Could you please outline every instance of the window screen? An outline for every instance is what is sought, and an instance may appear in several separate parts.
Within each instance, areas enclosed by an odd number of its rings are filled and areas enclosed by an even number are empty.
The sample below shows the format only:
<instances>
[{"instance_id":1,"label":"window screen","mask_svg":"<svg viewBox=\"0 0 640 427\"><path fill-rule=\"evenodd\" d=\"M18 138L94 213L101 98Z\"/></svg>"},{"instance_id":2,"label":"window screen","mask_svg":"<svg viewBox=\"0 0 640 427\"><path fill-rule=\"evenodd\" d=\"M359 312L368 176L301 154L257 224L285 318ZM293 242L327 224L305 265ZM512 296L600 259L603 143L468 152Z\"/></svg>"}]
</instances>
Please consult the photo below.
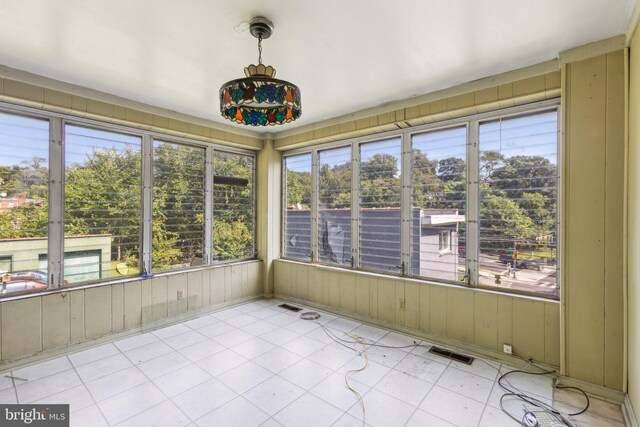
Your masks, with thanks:
<instances>
[{"instance_id":1,"label":"window screen","mask_svg":"<svg viewBox=\"0 0 640 427\"><path fill-rule=\"evenodd\" d=\"M303 260L311 260L311 166L312 159L311 154L303 154L284 157L285 188L284 239L284 247L283 252L285 257Z\"/></svg>"},{"instance_id":2,"label":"window screen","mask_svg":"<svg viewBox=\"0 0 640 427\"><path fill-rule=\"evenodd\" d=\"M557 286L557 196L558 178L557 157L558 137L557 114L556 110L547 112L480 123L480 200L479 281L482 285L502 287L539 293L556 294Z\"/></svg>"},{"instance_id":3,"label":"window screen","mask_svg":"<svg viewBox=\"0 0 640 427\"><path fill-rule=\"evenodd\" d=\"M359 222L360 266L365 269L401 273L401 253L400 242L401 214L400 210L401 196L401 138L396 138L387 140L360 144L360 218Z\"/></svg>"}]
</instances>

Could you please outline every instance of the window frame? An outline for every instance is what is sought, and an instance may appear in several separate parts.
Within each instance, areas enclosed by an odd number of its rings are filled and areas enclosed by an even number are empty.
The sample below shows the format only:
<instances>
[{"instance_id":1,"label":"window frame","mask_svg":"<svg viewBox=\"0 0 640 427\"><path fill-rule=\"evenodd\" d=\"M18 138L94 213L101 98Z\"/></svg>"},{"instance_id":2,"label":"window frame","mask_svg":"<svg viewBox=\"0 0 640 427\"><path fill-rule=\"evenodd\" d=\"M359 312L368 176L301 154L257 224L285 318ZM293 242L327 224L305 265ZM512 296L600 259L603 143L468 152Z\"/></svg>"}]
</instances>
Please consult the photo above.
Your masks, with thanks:
<instances>
[{"instance_id":1,"label":"window frame","mask_svg":"<svg viewBox=\"0 0 640 427\"><path fill-rule=\"evenodd\" d=\"M312 255L309 261L300 260L286 257L284 249L286 173L282 166L282 205L280 222L281 228L281 258L294 261L350 270L369 272L388 276L409 278L435 284L451 284L474 289L480 289L509 294L517 294L552 300L560 300L561 287L563 226L561 220L563 212L563 171L562 112L560 98L541 101L418 126L388 131L366 136L362 136L284 151L282 157L284 166L284 159L290 156L310 153L312 157L311 195ZM556 177L558 198L556 213L557 250L556 255L556 269L557 273L555 294L544 294L532 291L502 288L482 285L478 281L479 263L479 230L478 226L479 212L479 126L481 122L502 118L503 119L540 113L546 111L555 111L557 115L557 173ZM408 270L411 254L410 230L411 210L411 187L410 160L412 144L411 139L412 135L462 126L466 126L467 131L466 172L466 258L465 262L467 273L464 277L464 281L454 281L411 275ZM359 150L361 144L386 140L395 137L402 137L402 156L401 241L402 267L400 273L367 270L359 266L359 236L358 229L360 206L359 170L360 166ZM322 262L318 260L317 211L318 152L333 148L347 147L351 146L352 158L351 250L354 261L351 266Z\"/></svg>"},{"instance_id":2,"label":"window frame","mask_svg":"<svg viewBox=\"0 0 640 427\"><path fill-rule=\"evenodd\" d=\"M151 193L153 174L152 146L154 140L183 145L204 148L206 152L205 163L205 225L208 216L212 224L213 199L211 194L213 183L213 152L217 151L244 155L254 158L252 171L254 185L252 190L253 216L252 221L253 257L213 262L211 255L213 248L212 227L205 227L205 258L202 265L190 266L158 272L160 274L179 272L203 268L208 266L223 265L256 259L256 225L257 194L255 181L257 174L257 155L255 151L197 139L108 122L105 116L105 121L80 117L70 114L43 110L30 107L0 102L0 112L7 114L48 121L49 125L49 157L47 165L49 170L49 183L48 192L49 202L47 243L48 277L48 287L38 292L18 292L0 295L0 300L5 300L25 295L39 295L45 292L58 289L77 288L118 281L136 279L151 272L151 243L152 197ZM64 217L65 195L65 150L66 146L65 129L66 125L85 127L100 131L113 132L141 138L141 207L139 273L120 277L111 277L64 285Z\"/></svg>"}]
</instances>

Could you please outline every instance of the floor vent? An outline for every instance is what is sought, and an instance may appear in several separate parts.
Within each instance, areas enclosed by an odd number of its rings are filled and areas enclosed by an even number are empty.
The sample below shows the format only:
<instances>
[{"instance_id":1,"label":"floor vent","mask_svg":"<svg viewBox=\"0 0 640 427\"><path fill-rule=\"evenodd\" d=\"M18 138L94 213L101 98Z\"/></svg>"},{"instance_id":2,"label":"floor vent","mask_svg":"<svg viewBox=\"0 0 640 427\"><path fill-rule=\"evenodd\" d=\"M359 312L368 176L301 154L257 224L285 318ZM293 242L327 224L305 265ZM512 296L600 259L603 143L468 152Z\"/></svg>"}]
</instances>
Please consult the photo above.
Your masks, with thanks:
<instances>
[{"instance_id":1,"label":"floor vent","mask_svg":"<svg viewBox=\"0 0 640 427\"><path fill-rule=\"evenodd\" d=\"M461 362L466 364L471 365L474 359L473 357L468 356L453 352L439 347L433 346L429 349L429 353L431 353L447 358Z\"/></svg>"},{"instance_id":2,"label":"floor vent","mask_svg":"<svg viewBox=\"0 0 640 427\"><path fill-rule=\"evenodd\" d=\"M298 312L302 310L302 308L293 306L285 303L278 305L278 307L295 312Z\"/></svg>"}]
</instances>

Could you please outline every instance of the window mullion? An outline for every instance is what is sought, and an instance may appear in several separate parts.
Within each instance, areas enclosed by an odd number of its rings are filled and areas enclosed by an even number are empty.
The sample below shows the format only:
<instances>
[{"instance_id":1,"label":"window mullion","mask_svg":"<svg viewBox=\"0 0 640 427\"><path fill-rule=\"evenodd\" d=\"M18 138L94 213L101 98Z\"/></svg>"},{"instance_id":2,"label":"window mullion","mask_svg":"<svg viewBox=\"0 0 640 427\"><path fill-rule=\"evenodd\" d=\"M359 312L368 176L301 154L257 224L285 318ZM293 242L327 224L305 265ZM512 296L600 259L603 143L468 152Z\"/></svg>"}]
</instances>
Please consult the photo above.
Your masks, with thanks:
<instances>
[{"instance_id":1,"label":"window mullion","mask_svg":"<svg viewBox=\"0 0 640 427\"><path fill-rule=\"evenodd\" d=\"M214 169L213 165L214 151L213 147L206 147L205 174L205 199L204 220L205 228L203 250L204 264L212 264L213 244L213 212L214 208L213 203L213 189Z\"/></svg>"},{"instance_id":2,"label":"window mullion","mask_svg":"<svg viewBox=\"0 0 640 427\"><path fill-rule=\"evenodd\" d=\"M49 199L48 210L48 273L49 277L48 288L57 288L62 286L63 281L64 261L63 257L64 249L64 179L65 171L63 123L61 118L51 118L49 129L50 134L49 155L50 162L49 171L49 182L48 195Z\"/></svg>"},{"instance_id":3,"label":"window mullion","mask_svg":"<svg viewBox=\"0 0 640 427\"><path fill-rule=\"evenodd\" d=\"M401 197L401 266L401 273L404 275L409 275L411 271L410 267L411 263L411 236L412 214L412 196L411 157L411 138L410 134L404 133L402 137L401 179L402 190Z\"/></svg>"},{"instance_id":4,"label":"window mullion","mask_svg":"<svg viewBox=\"0 0 640 427\"><path fill-rule=\"evenodd\" d=\"M351 144L351 170L352 174L351 179L351 257L351 268L358 268L360 264L359 259L359 230L360 208L360 199L359 174L360 156L358 143L355 142Z\"/></svg>"},{"instance_id":5,"label":"window mullion","mask_svg":"<svg viewBox=\"0 0 640 427\"><path fill-rule=\"evenodd\" d=\"M152 137L148 134L144 134L142 142L142 228L142 240L141 244L142 256L142 272L145 274L151 274L152 250L152 222L153 200L152 196L153 180L153 158Z\"/></svg>"},{"instance_id":6,"label":"window mullion","mask_svg":"<svg viewBox=\"0 0 640 427\"><path fill-rule=\"evenodd\" d=\"M478 142L479 136L478 131L479 129L477 120L469 123L467 133L467 193L467 228L466 233L467 283L473 286L478 286L479 230L479 146Z\"/></svg>"},{"instance_id":7,"label":"window mullion","mask_svg":"<svg viewBox=\"0 0 640 427\"><path fill-rule=\"evenodd\" d=\"M317 150L313 150L311 154L312 157L311 162L311 193L310 197L311 207L310 205L311 213L311 249L310 262L317 262L319 258L318 249L319 248L318 241L318 206L319 188L318 165L318 154Z\"/></svg>"}]
</instances>

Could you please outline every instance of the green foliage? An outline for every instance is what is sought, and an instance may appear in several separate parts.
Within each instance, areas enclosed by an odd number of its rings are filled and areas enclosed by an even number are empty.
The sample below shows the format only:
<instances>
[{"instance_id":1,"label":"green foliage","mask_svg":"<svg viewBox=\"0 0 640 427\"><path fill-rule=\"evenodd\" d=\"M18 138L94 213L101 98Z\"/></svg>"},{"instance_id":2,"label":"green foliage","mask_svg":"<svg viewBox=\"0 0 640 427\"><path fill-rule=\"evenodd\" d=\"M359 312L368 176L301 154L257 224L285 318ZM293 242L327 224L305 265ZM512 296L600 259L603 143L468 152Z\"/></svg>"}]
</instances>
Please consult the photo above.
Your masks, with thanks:
<instances>
[{"instance_id":1,"label":"green foliage","mask_svg":"<svg viewBox=\"0 0 640 427\"><path fill-rule=\"evenodd\" d=\"M286 175L287 187L287 207L293 207L299 205L304 209L310 209L311 191L311 176L310 172L305 172L287 171Z\"/></svg>"},{"instance_id":2,"label":"green foliage","mask_svg":"<svg viewBox=\"0 0 640 427\"><path fill-rule=\"evenodd\" d=\"M65 234L68 236L94 234L109 234L113 236L115 254L114 261L137 259L139 248L139 225L141 220L140 175L140 153L131 149L120 151L113 149L96 149L88 153L84 162L66 167L65 188Z\"/></svg>"},{"instance_id":3,"label":"green foliage","mask_svg":"<svg viewBox=\"0 0 640 427\"><path fill-rule=\"evenodd\" d=\"M253 175L254 167L254 159L250 157L228 153L217 152L214 156L214 175L219 176L247 179L247 185L228 185L218 184L214 185L214 198L213 228L214 244L213 255L215 260L222 260L250 258L254 256L253 230L254 216L254 200L253 196L254 182Z\"/></svg>"},{"instance_id":4,"label":"green foliage","mask_svg":"<svg viewBox=\"0 0 640 427\"><path fill-rule=\"evenodd\" d=\"M46 236L48 224L48 209L46 204L42 205L29 205L13 208L5 212L0 213L0 239L34 238Z\"/></svg>"},{"instance_id":5,"label":"green foliage","mask_svg":"<svg viewBox=\"0 0 640 427\"><path fill-rule=\"evenodd\" d=\"M378 154L374 155L370 160L361 163L360 174L361 178L360 191L361 205L366 208L385 207L399 207L401 195L401 181L399 173L399 167L397 158L391 154Z\"/></svg>"},{"instance_id":6,"label":"green foliage","mask_svg":"<svg viewBox=\"0 0 640 427\"><path fill-rule=\"evenodd\" d=\"M249 224L241 220L233 221L214 220L214 228L215 232L214 245L214 253L217 260L222 260L248 258L253 256L252 249L253 236Z\"/></svg>"},{"instance_id":7,"label":"green foliage","mask_svg":"<svg viewBox=\"0 0 640 427\"><path fill-rule=\"evenodd\" d=\"M480 219L481 227L485 232L485 237L490 238L495 240L483 243L483 247L509 248L514 244L510 242L503 242L504 239L522 241L535 238L535 227L533 221L521 207L515 201L492 195L488 195L484 197L480 207L481 218Z\"/></svg>"}]
</instances>

